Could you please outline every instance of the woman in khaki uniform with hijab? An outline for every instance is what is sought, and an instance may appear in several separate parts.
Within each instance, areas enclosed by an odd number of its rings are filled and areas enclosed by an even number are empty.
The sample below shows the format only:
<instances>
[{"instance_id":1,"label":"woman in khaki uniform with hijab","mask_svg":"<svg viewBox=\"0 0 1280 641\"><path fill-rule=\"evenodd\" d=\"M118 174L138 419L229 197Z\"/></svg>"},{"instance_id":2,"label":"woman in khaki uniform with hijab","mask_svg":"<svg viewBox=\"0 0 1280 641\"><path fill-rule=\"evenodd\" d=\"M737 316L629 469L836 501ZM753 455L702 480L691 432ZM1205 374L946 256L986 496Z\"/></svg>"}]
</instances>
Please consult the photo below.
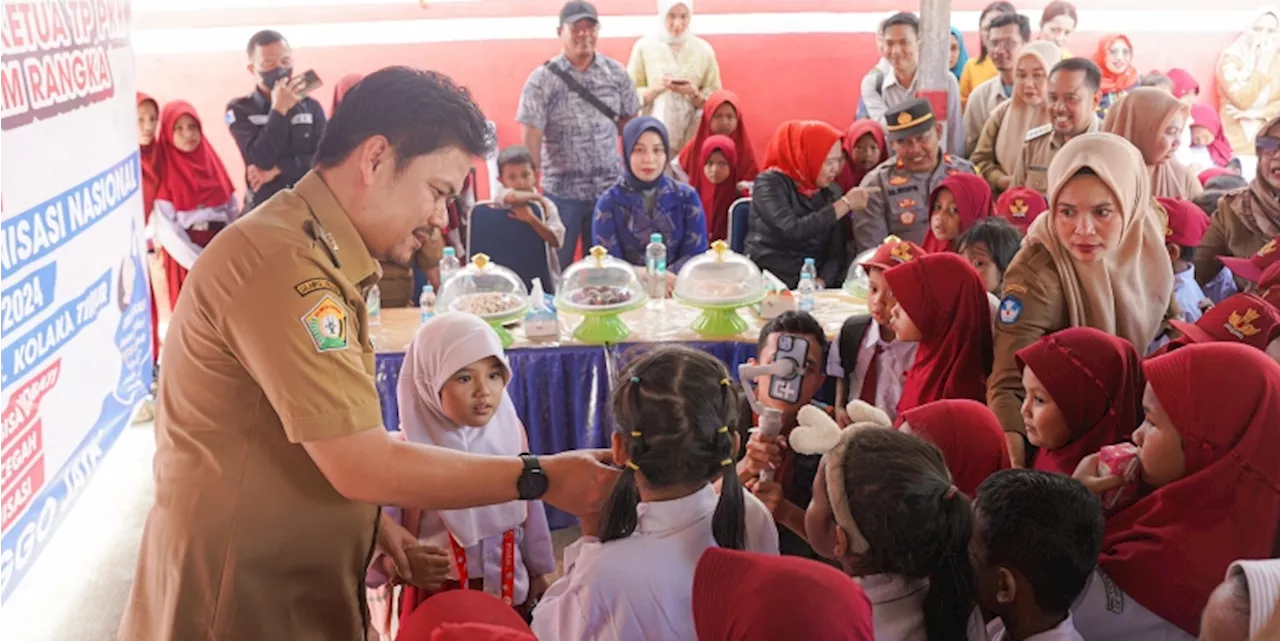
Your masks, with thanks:
<instances>
[{"instance_id":1,"label":"woman in khaki uniform with hijab","mask_svg":"<svg viewBox=\"0 0 1280 641\"><path fill-rule=\"evenodd\" d=\"M1117 135L1094 132L1073 138L1055 156L1048 169L1050 209L1030 226L1023 245L1004 275L1003 295L997 314L993 371L988 384L988 403L1010 438L1011 454L1016 464L1025 464L1025 428L1021 413L1024 395L1021 369L1014 354L1043 336L1068 327L1088 326L1125 338L1144 354L1170 316L1174 277L1165 247L1165 225L1151 203L1149 176L1139 150Z\"/></svg>"},{"instance_id":2,"label":"woman in khaki uniform with hijab","mask_svg":"<svg viewBox=\"0 0 1280 641\"><path fill-rule=\"evenodd\" d=\"M1197 281L1207 285L1223 268L1218 256L1250 257L1270 240L1280 235L1280 116L1269 121L1255 141L1259 164L1257 173L1247 189L1236 190L1223 196L1197 251L1194 261Z\"/></svg>"},{"instance_id":3,"label":"woman in khaki uniform with hijab","mask_svg":"<svg viewBox=\"0 0 1280 641\"><path fill-rule=\"evenodd\" d=\"M1110 108L1103 122L1102 131L1122 136L1138 148L1150 173L1151 196L1192 200L1204 192L1197 176L1173 157L1189 118L1190 106L1174 97L1170 92L1152 87L1140 87L1131 91L1118 103Z\"/></svg>"},{"instance_id":4,"label":"woman in khaki uniform with hijab","mask_svg":"<svg viewBox=\"0 0 1280 641\"><path fill-rule=\"evenodd\" d=\"M1061 49L1049 41L1037 41L1024 46L1015 57L1015 84L1012 97L995 108L982 130L976 148L970 158L978 174L988 181L994 193L998 194L1012 186L1014 172L1024 146L1028 131L1034 128L1049 126L1047 87L1049 72L1061 58Z\"/></svg>"}]
</instances>

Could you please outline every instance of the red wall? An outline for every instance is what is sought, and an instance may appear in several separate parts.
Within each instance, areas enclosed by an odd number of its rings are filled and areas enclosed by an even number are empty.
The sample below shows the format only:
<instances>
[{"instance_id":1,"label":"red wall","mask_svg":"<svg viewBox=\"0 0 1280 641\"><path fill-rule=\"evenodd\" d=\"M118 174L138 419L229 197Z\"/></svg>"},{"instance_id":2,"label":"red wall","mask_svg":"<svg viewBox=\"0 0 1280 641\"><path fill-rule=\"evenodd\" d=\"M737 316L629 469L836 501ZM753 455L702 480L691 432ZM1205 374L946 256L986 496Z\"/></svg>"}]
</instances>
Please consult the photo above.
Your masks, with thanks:
<instances>
[{"instance_id":1,"label":"red wall","mask_svg":"<svg viewBox=\"0 0 1280 641\"><path fill-rule=\"evenodd\" d=\"M313 68L330 83L349 72L368 72L391 64L407 64L442 71L470 88L489 118L497 123L501 145L517 143L520 129L513 121L521 87L530 70L559 51L553 28L560 3L550 0L492 0L483 2L433 5L426 10L408 4L205 13L138 14L138 30L215 26L272 27L289 36L289 25L328 22L478 17L547 16L547 39L344 47L298 47L294 52L296 69ZM873 34L794 33L790 34L705 36L716 50L725 86L737 92L745 102L744 117L759 155L773 130L783 119L818 118L842 127L853 120L861 77L876 60ZM138 87L162 100L180 98L190 101L202 115L207 133L238 183L244 167L222 119L228 99L248 92L253 84L242 50L211 53L137 57ZM1217 54L1235 38L1235 33L1139 33L1132 35L1138 67L1144 71L1178 66L1188 69L1201 82L1206 100L1213 101L1211 85ZM716 13L850 11L849 3L833 0L699 0L692 28L697 33L697 16ZM1123 3L1085 0L1078 2L1084 31L1074 34L1067 45L1075 55L1090 55L1107 26L1089 23L1089 9L1205 9L1204 4L1187 0L1127 0ZM651 15L652 0L612 0L598 3L604 13L600 51L626 64L634 38L608 38L609 15ZM858 12L888 12L900 5L886 0L859 1ZM984 3L969 0L955 0L952 11L978 11ZM331 98L331 88L323 87L314 96L327 106ZM969 33L966 39L971 55L976 55L977 34ZM1238 1L1225 3L1235 9L1253 8Z\"/></svg>"}]
</instances>

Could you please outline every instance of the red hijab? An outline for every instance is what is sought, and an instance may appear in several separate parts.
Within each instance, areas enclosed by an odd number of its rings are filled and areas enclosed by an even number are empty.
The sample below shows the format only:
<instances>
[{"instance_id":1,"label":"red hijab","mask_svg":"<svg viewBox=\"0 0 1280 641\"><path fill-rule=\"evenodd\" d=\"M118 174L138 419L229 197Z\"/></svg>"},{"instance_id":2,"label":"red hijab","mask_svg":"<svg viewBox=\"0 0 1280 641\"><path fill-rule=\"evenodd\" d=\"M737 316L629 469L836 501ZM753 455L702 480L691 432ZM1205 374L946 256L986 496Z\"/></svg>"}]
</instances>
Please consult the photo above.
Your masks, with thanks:
<instances>
[{"instance_id":1,"label":"red hijab","mask_svg":"<svg viewBox=\"0 0 1280 641\"><path fill-rule=\"evenodd\" d=\"M1186 473L1181 479L1157 489L1107 520L1099 566L1128 594L1152 612L1194 636L1209 595L1221 581L1230 563L1236 559L1267 558L1275 556L1280 508L1280 422L1280 366L1259 350L1239 344L1220 342L1187 346L1143 363L1148 382L1182 440Z\"/></svg>"},{"instance_id":2,"label":"red hijab","mask_svg":"<svg viewBox=\"0 0 1280 641\"><path fill-rule=\"evenodd\" d=\"M900 416L899 425L906 424L911 432L936 445L942 453L946 464L952 475L953 482L960 491L972 498L983 481L994 473L1011 467L1010 456L1004 430L991 410L981 402L965 399L948 399L928 403L909 410Z\"/></svg>"},{"instance_id":3,"label":"red hijab","mask_svg":"<svg viewBox=\"0 0 1280 641\"><path fill-rule=\"evenodd\" d=\"M993 215L993 196L990 186L983 177L967 173L957 173L947 177L935 187L929 198L929 211L931 216L939 191L945 188L951 192L958 208L959 220L959 234L963 234L981 219ZM956 239L944 241L935 238L931 224L923 244L923 249L930 253L955 251Z\"/></svg>"},{"instance_id":4,"label":"red hijab","mask_svg":"<svg viewBox=\"0 0 1280 641\"><path fill-rule=\"evenodd\" d=\"M877 165L886 161L889 155L884 130L878 122L864 119L856 121L847 129L843 136L842 145L845 155L845 164L835 181L843 193L860 184L869 170L856 169L853 164L855 144L865 135L872 135L879 149L880 153Z\"/></svg>"},{"instance_id":5,"label":"red hijab","mask_svg":"<svg viewBox=\"0 0 1280 641\"><path fill-rule=\"evenodd\" d=\"M172 202L175 210L180 212L224 205L230 200L234 192L232 184L223 164L207 138L200 120L193 106L184 101L171 101L164 106L157 135L165 169L156 198ZM180 151L173 143L173 133L178 120L185 115L191 116L201 128L202 134L201 140L196 149L190 152Z\"/></svg>"},{"instance_id":6,"label":"red hijab","mask_svg":"<svg viewBox=\"0 0 1280 641\"><path fill-rule=\"evenodd\" d=\"M737 167L738 157L736 146L731 138L721 135L712 135L704 141L695 167L687 168L690 177L689 185L697 191L701 200L707 223L708 241L725 240L728 236L728 211L733 202L741 196L737 186L739 180ZM730 167L730 173L726 180L718 184L711 183L707 178L703 169L712 154L717 151L721 151Z\"/></svg>"},{"instance_id":7,"label":"red hijab","mask_svg":"<svg viewBox=\"0 0 1280 641\"><path fill-rule=\"evenodd\" d=\"M1207 148L1215 164L1219 167L1225 167L1230 161L1232 157L1232 149L1225 136L1222 121L1216 110L1205 104L1194 104L1190 110L1192 125L1206 128L1213 134L1214 139Z\"/></svg>"},{"instance_id":8,"label":"red hijab","mask_svg":"<svg viewBox=\"0 0 1280 641\"><path fill-rule=\"evenodd\" d=\"M340 103L345 95L352 87L363 79L363 74L352 73L343 76L335 85L332 103L330 113L330 118L335 113Z\"/></svg>"},{"instance_id":9,"label":"red hijab","mask_svg":"<svg viewBox=\"0 0 1280 641\"><path fill-rule=\"evenodd\" d=\"M799 192L809 197L818 191L816 183L831 147L841 140L842 134L828 123L815 120L791 120L781 124L771 140L765 159L765 169L777 169L794 181Z\"/></svg>"},{"instance_id":10,"label":"red hijab","mask_svg":"<svg viewBox=\"0 0 1280 641\"><path fill-rule=\"evenodd\" d=\"M704 104L702 119L694 137L680 152L678 157L681 168L691 177L701 168L697 161L706 138L715 135L711 129L711 120L716 110L723 104L729 104L737 111L738 126L729 136L734 142L738 153L737 174L740 181L753 181L760 171L746 129L740 98L733 91L721 90L711 93Z\"/></svg>"},{"instance_id":11,"label":"red hijab","mask_svg":"<svg viewBox=\"0 0 1280 641\"><path fill-rule=\"evenodd\" d=\"M1070 435L1066 444L1055 450L1039 449L1033 468L1070 476L1084 457L1097 452L1104 446L1127 441L1133 431L1143 421L1142 398L1145 382L1141 367L1142 358L1130 342L1090 327L1072 327L1041 337L1036 343L1015 352L1019 366L1031 368L1061 411L1067 423Z\"/></svg>"},{"instance_id":12,"label":"red hijab","mask_svg":"<svg viewBox=\"0 0 1280 641\"><path fill-rule=\"evenodd\" d=\"M1179 68L1172 68L1166 75L1173 84L1173 94L1176 98L1181 99L1190 94L1199 92L1200 88L1199 84L1187 70Z\"/></svg>"},{"instance_id":13,"label":"red hijab","mask_svg":"<svg viewBox=\"0 0 1280 641\"><path fill-rule=\"evenodd\" d=\"M144 204L144 219L149 220L156 194L160 186L161 158L157 141L160 137L160 128L158 122L156 134L151 143L139 148ZM145 93L137 92L136 97L136 105L139 109L145 103L150 102L155 108L159 119L160 107L156 100Z\"/></svg>"},{"instance_id":14,"label":"red hijab","mask_svg":"<svg viewBox=\"0 0 1280 641\"><path fill-rule=\"evenodd\" d=\"M970 399L985 403L987 378L991 371L993 355L992 323L987 292L981 278L969 262L956 253L929 254L887 270L884 276L898 303L922 333L914 363L907 373L897 413L902 414L920 405L943 399Z\"/></svg>"},{"instance_id":15,"label":"red hijab","mask_svg":"<svg viewBox=\"0 0 1280 641\"><path fill-rule=\"evenodd\" d=\"M1128 90L1138 84L1139 80L1138 71L1131 61L1129 66L1122 74L1116 75L1107 67L1106 61L1107 53L1113 44L1117 41L1123 40L1132 52L1133 46L1131 41L1127 36L1120 34L1108 34L1099 40L1094 59L1102 74L1102 78L1100 92L1105 94Z\"/></svg>"}]
</instances>

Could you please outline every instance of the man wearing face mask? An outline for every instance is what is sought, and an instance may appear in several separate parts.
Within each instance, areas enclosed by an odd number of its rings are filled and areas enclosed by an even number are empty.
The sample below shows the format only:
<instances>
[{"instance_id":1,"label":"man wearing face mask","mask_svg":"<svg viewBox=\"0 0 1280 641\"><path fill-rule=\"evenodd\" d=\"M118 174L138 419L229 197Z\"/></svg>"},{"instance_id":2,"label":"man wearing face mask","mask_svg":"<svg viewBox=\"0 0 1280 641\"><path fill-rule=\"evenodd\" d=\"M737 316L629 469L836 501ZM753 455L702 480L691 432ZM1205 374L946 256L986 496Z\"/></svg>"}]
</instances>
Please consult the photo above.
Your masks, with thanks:
<instances>
[{"instance_id":1,"label":"man wearing face mask","mask_svg":"<svg viewBox=\"0 0 1280 641\"><path fill-rule=\"evenodd\" d=\"M279 191L293 186L311 167L311 160L326 122L326 116L319 102L305 95L292 76L292 55L290 46L279 32L264 29L251 36L246 50L249 60L248 69L257 82L251 94L230 101L227 107L226 120L239 148L246 167L245 182L247 189L244 207L246 213Z\"/></svg>"}]
</instances>

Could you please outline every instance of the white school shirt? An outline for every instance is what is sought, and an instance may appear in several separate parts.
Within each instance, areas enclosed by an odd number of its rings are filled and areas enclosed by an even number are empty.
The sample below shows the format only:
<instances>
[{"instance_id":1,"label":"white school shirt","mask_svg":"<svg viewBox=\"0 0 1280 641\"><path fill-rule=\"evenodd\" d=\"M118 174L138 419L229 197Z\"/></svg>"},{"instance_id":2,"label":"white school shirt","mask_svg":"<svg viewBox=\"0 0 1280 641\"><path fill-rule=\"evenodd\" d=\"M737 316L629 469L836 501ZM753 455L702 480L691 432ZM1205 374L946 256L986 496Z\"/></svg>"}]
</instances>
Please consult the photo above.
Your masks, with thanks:
<instances>
[{"instance_id":1,"label":"white school shirt","mask_svg":"<svg viewBox=\"0 0 1280 641\"><path fill-rule=\"evenodd\" d=\"M531 629L539 639L562 641L612 640L621 641L696 641L692 610L693 573L704 550L717 546L712 533L712 520L719 497L710 484L693 494L674 500L639 504L637 530L628 538L602 543L595 537L584 537L564 550L565 574L550 587L535 610ZM762 502L750 493L745 493L746 549L752 552L778 555L778 537L773 519Z\"/></svg>"},{"instance_id":2,"label":"white school shirt","mask_svg":"<svg viewBox=\"0 0 1280 641\"><path fill-rule=\"evenodd\" d=\"M1083 637L1079 633L1074 626L1073 617L1068 613L1065 619L1057 626L1049 630L1028 637L1025 641L1083 641ZM994 618L987 626L987 630L990 641L1006 641L1007 635L1003 621L999 618Z\"/></svg>"},{"instance_id":3,"label":"white school shirt","mask_svg":"<svg viewBox=\"0 0 1280 641\"><path fill-rule=\"evenodd\" d=\"M925 628L923 605L929 589L929 580L924 578L919 579L890 574L880 574L854 578L863 589L873 608L873 622L876 639L891 641L928 641ZM987 634L980 611L976 607L969 621L967 633L967 641L987 641Z\"/></svg>"},{"instance_id":4,"label":"white school shirt","mask_svg":"<svg viewBox=\"0 0 1280 641\"><path fill-rule=\"evenodd\" d=\"M1112 579L1100 569L1095 571L1085 591L1072 607L1074 625L1081 636L1090 641L1196 641L1194 637L1150 611L1124 592Z\"/></svg>"},{"instance_id":5,"label":"white school shirt","mask_svg":"<svg viewBox=\"0 0 1280 641\"><path fill-rule=\"evenodd\" d=\"M1195 279L1193 267L1189 266L1184 271L1175 273L1174 296L1179 306L1181 314L1180 319L1189 323L1195 323L1202 315L1200 304L1208 298Z\"/></svg>"},{"instance_id":6,"label":"white school shirt","mask_svg":"<svg viewBox=\"0 0 1280 641\"><path fill-rule=\"evenodd\" d=\"M891 419L895 419L897 406L901 396L907 370L913 365L918 347L917 342L891 341L881 341L880 325L873 320L869 324L859 346L853 374L849 383L847 398L853 400L860 398L862 388L877 346L882 350L877 365L877 375L874 405L887 413ZM827 375L842 379L845 375L841 362L838 344L832 346L828 353Z\"/></svg>"}]
</instances>

